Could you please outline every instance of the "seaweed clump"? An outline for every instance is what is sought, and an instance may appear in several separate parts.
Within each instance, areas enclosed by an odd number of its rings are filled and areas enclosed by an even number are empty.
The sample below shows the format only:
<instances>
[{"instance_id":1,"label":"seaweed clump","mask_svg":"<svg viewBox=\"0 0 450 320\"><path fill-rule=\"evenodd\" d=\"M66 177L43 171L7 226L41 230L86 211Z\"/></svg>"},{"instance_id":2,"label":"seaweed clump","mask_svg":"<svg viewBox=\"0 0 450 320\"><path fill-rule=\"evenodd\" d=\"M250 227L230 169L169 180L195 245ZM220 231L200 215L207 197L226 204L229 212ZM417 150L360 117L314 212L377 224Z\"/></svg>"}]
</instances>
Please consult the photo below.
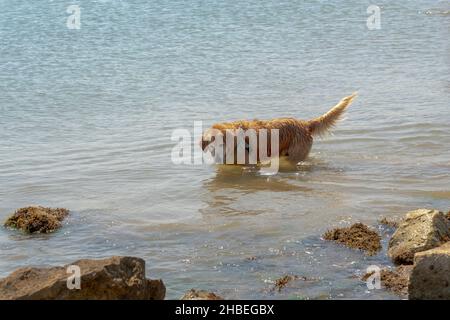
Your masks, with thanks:
<instances>
[{"instance_id":1,"label":"seaweed clump","mask_svg":"<svg viewBox=\"0 0 450 320\"><path fill-rule=\"evenodd\" d=\"M387 268L380 270L380 279L383 286L387 289L399 295L406 296L408 295L408 290L409 280L412 270L413 266L410 265L400 266L395 269L391 269ZM362 278L363 281L366 281L375 273L373 272L369 273L366 273Z\"/></svg>"},{"instance_id":2,"label":"seaweed clump","mask_svg":"<svg viewBox=\"0 0 450 320\"><path fill-rule=\"evenodd\" d=\"M323 235L323 239L337 242L346 246L350 248L359 249L365 251L369 255L375 255L381 248L381 238L378 233L372 230L364 224L360 223L356 223L351 226L344 228L337 228L328 231Z\"/></svg>"},{"instance_id":3,"label":"seaweed clump","mask_svg":"<svg viewBox=\"0 0 450 320\"><path fill-rule=\"evenodd\" d=\"M54 231L61 227L61 224L64 218L69 214L69 210L62 208L50 208L39 206L29 206L31 207L26 207L16 210L14 214L9 217L4 224L5 227L8 227L21 230L28 233L49 233Z\"/></svg>"}]
</instances>

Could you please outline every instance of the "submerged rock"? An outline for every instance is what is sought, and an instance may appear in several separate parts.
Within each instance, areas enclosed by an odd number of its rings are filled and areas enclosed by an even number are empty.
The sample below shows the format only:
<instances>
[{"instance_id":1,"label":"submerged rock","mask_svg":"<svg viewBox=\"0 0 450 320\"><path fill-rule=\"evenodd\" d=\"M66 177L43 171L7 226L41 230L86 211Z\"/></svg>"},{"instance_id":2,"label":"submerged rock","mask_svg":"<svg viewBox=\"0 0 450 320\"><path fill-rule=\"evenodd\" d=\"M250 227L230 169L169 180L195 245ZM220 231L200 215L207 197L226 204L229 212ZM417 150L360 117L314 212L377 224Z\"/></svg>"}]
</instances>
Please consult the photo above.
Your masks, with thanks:
<instances>
[{"instance_id":1,"label":"submerged rock","mask_svg":"<svg viewBox=\"0 0 450 320\"><path fill-rule=\"evenodd\" d=\"M338 228L331 230L327 231L323 236L324 239L334 241L345 245L351 248L363 250L369 255L373 255L377 253L381 248L381 238L378 233L372 230L364 224L360 223L356 223L349 227L345 228Z\"/></svg>"},{"instance_id":2,"label":"submerged rock","mask_svg":"<svg viewBox=\"0 0 450 320\"><path fill-rule=\"evenodd\" d=\"M271 292L276 291L280 292L289 285L293 282L298 281L317 281L317 279L313 279L302 276L294 275L286 275L284 276L279 278L275 280L275 284L274 285L270 290Z\"/></svg>"},{"instance_id":3,"label":"submerged rock","mask_svg":"<svg viewBox=\"0 0 450 320\"><path fill-rule=\"evenodd\" d=\"M86 259L77 261L63 267L39 268L22 268L15 271L5 278L0 280L0 300L19 300L23 299L32 300L50 300L119 299L131 299L154 300L165 299L165 287L162 280L151 280L145 278L145 261L139 258L131 257L115 257L99 260ZM70 285L76 284L72 273L71 266L79 266L80 276L80 289Z\"/></svg>"},{"instance_id":4,"label":"submerged rock","mask_svg":"<svg viewBox=\"0 0 450 320\"><path fill-rule=\"evenodd\" d=\"M49 208L38 206L29 206L31 207L26 207L16 210L14 214L6 220L5 225L3 226L22 230L29 233L47 233L52 232L59 228L63 219L69 214L69 210L61 208Z\"/></svg>"},{"instance_id":5,"label":"submerged rock","mask_svg":"<svg viewBox=\"0 0 450 320\"><path fill-rule=\"evenodd\" d=\"M275 284L273 289L278 291L279 292L288 285L291 281L299 279L299 277L295 275L287 275L280 278L275 281Z\"/></svg>"},{"instance_id":6,"label":"submerged rock","mask_svg":"<svg viewBox=\"0 0 450 320\"><path fill-rule=\"evenodd\" d=\"M203 290L198 290L192 289L187 292L184 295L181 299L182 300L223 300L225 299L220 296L219 296L212 292L210 292Z\"/></svg>"},{"instance_id":7,"label":"submerged rock","mask_svg":"<svg viewBox=\"0 0 450 320\"><path fill-rule=\"evenodd\" d=\"M449 242L439 247L415 254L413 270L410 279L409 290L409 299L441 299L450 300L450 242Z\"/></svg>"},{"instance_id":8,"label":"submerged rock","mask_svg":"<svg viewBox=\"0 0 450 320\"><path fill-rule=\"evenodd\" d=\"M397 264L412 264L415 253L434 248L449 240L450 240L450 223L446 218L443 213L436 210L420 209L419 210L411 211L407 213L405 218L393 235L389 243L388 256Z\"/></svg>"},{"instance_id":9,"label":"submerged rock","mask_svg":"<svg viewBox=\"0 0 450 320\"><path fill-rule=\"evenodd\" d=\"M400 295L406 296L408 293L408 285L413 266L409 265L398 266L398 267L394 269L387 268L380 270L381 285L388 290ZM368 273L363 276L361 280L366 281L374 273Z\"/></svg>"},{"instance_id":10,"label":"submerged rock","mask_svg":"<svg viewBox=\"0 0 450 320\"><path fill-rule=\"evenodd\" d=\"M399 221L385 217L383 217L383 218L379 220L379 223L383 225L387 226L391 228L398 228L398 227L400 223Z\"/></svg>"}]
</instances>

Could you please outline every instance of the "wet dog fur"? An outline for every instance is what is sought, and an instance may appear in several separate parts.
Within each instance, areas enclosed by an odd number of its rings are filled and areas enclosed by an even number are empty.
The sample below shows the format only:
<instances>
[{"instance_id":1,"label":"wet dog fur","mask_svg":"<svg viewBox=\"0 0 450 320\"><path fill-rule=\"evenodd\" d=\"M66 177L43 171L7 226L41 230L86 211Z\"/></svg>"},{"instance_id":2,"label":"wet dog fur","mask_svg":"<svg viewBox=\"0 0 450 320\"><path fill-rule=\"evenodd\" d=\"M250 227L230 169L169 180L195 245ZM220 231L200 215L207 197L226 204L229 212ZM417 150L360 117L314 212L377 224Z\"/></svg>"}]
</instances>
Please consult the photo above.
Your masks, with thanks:
<instances>
[{"instance_id":1,"label":"wet dog fur","mask_svg":"<svg viewBox=\"0 0 450 320\"><path fill-rule=\"evenodd\" d=\"M231 122L216 123L210 128L204 131L200 144L203 151L210 151L214 154L214 141L217 133L221 134L223 138L223 143L227 145L227 132L234 132L240 129L245 131L249 129L255 130L258 138L261 129L267 129L268 136L267 141L267 156L271 157L270 132L271 129L279 129L279 145L278 156L285 157L292 163L297 163L306 159L313 145L313 138L317 136L322 136L330 132L342 116L346 109L352 102L356 95L356 93L344 98L335 106L322 116L309 120L302 120L294 118L278 118L270 120L242 120ZM238 164L237 159L237 139L235 134L233 143L234 149L234 164ZM246 152L245 164L249 164L248 152ZM258 154L257 163L263 160L259 158L260 153L258 149L257 156ZM223 148L224 155L223 159L225 159L226 148ZM245 141L248 145L248 136Z\"/></svg>"}]
</instances>

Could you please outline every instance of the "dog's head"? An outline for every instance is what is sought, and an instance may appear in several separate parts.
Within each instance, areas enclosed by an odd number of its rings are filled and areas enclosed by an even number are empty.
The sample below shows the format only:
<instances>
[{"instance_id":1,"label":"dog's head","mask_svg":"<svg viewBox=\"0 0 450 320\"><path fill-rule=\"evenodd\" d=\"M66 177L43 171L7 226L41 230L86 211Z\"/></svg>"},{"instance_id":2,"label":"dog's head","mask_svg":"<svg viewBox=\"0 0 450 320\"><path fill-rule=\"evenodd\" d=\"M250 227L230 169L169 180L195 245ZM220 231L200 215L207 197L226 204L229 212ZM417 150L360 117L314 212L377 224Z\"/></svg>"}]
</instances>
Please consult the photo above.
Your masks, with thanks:
<instances>
[{"instance_id":1,"label":"dog's head","mask_svg":"<svg viewBox=\"0 0 450 320\"><path fill-rule=\"evenodd\" d=\"M219 146L223 146L224 142L224 136L220 130L212 128L206 130L203 134L201 139L200 144L201 149L205 152L210 152L212 156L215 156L215 151Z\"/></svg>"},{"instance_id":2,"label":"dog's head","mask_svg":"<svg viewBox=\"0 0 450 320\"><path fill-rule=\"evenodd\" d=\"M205 131L200 142L200 146L204 152L209 152L214 159L216 163L223 163L231 161L231 163L240 164L249 163L249 137L244 135L244 131L232 129L221 130L216 128L210 128ZM255 135L255 146L254 150L256 150L257 139Z\"/></svg>"}]
</instances>

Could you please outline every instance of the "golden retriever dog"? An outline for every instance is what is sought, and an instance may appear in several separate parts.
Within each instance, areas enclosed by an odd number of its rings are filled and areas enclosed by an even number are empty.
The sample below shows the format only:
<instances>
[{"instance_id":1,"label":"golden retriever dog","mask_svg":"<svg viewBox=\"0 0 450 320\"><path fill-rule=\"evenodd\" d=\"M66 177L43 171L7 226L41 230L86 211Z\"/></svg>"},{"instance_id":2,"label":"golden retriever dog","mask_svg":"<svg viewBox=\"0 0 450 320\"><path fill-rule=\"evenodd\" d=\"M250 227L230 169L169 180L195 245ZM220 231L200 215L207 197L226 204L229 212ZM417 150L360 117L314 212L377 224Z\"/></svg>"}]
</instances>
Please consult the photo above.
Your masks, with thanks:
<instances>
[{"instance_id":1,"label":"golden retriever dog","mask_svg":"<svg viewBox=\"0 0 450 320\"><path fill-rule=\"evenodd\" d=\"M287 158L291 163L297 163L306 159L311 149L314 137L326 135L336 124L355 97L356 93L344 98L334 107L322 116L309 120L303 120L292 118L278 118L270 120L243 120L231 122L217 123L210 128L204 131L200 144L204 152L210 151L214 157L217 152L217 137L220 136L222 143L222 159L225 159L227 152L233 151L231 161L227 158L226 164L251 164L263 162L264 155L270 158L272 154ZM250 157L249 148L249 140L251 135L246 135L243 139L245 142L245 161L238 161L238 150L237 131L241 130L246 133L249 129L257 134L257 146L256 159L252 162ZM278 129L278 150L272 150L273 139L271 139L272 129ZM265 145L261 145L261 134L263 133L268 137L264 139ZM229 146L231 141L231 149Z\"/></svg>"}]
</instances>

